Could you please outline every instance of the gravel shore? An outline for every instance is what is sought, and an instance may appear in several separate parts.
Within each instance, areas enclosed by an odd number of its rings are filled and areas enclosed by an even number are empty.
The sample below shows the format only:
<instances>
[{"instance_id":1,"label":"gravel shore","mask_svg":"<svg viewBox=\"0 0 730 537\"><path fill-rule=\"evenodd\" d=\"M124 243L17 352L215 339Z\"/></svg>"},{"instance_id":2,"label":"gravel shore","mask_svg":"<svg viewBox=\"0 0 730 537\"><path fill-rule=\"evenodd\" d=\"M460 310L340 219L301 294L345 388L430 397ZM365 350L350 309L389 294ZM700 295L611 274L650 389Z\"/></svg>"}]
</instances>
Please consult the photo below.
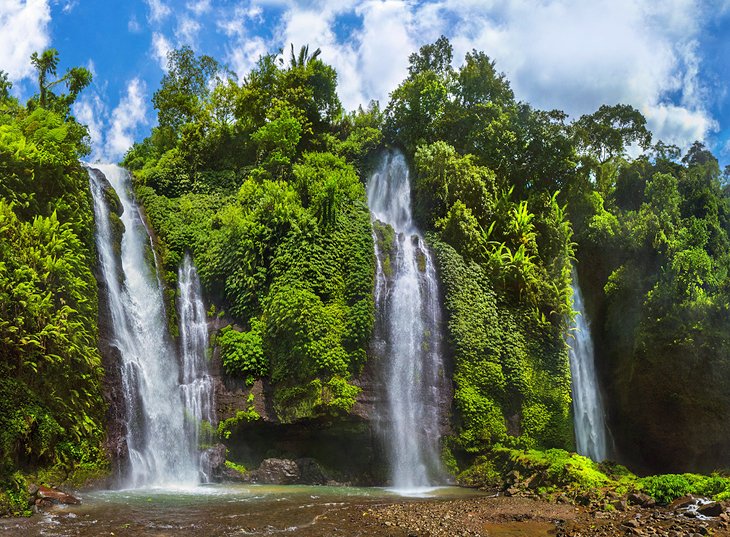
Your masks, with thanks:
<instances>
[{"instance_id":1,"label":"gravel shore","mask_svg":"<svg viewBox=\"0 0 730 537\"><path fill-rule=\"evenodd\" d=\"M723 507L722 515L714 517L702 517L661 507L645 508L628 506L623 510L608 512L595 512L568 504L553 503L521 497L493 497L462 500L405 502L370 508L362 514L364 526L380 526L381 535L392 537L473 537L478 536L501 537L562 537L613 536L700 537L705 535L730 536L730 518Z\"/></svg>"}]
</instances>

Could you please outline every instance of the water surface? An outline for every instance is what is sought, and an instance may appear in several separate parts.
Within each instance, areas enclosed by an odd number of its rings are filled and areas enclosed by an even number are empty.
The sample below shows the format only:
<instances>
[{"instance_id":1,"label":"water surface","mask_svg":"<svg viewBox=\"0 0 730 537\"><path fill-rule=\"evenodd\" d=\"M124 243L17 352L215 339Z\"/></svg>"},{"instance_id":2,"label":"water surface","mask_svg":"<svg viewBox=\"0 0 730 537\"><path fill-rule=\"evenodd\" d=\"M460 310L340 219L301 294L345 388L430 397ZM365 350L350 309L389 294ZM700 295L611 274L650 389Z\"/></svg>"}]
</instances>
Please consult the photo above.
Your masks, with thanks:
<instances>
[{"instance_id":1,"label":"water surface","mask_svg":"<svg viewBox=\"0 0 730 537\"><path fill-rule=\"evenodd\" d=\"M422 492L422 498L408 498L382 488L249 485L209 485L200 487L87 492L81 495L83 504L75 506L60 506L28 519L0 519L0 533L20 537L41 535L48 536L169 536L173 535L200 536L246 535L341 536L374 536L383 534L383 527L376 523L363 524L363 514L368 508L393 502L464 498L477 495L476 491L455 487L441 487Z\"/></svg>"}]
</instances>

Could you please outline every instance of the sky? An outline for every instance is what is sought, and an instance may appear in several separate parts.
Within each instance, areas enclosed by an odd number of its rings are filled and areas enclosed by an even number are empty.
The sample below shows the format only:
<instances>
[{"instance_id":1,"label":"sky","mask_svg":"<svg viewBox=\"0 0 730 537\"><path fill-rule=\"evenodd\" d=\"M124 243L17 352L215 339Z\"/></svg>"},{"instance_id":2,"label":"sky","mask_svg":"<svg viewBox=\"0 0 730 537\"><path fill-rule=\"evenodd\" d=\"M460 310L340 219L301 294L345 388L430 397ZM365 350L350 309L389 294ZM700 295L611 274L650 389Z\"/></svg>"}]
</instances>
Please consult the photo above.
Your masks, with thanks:
<instances>
[{"instance_id":1,"label":"sky","mask_svg":"<svg viewBox=\"0 0 730 537\"><path fill-rule=\"evenodd\" d=\"M573 119L596 110L603 104L629 103L643 113L655 138L686 148L695 140L703 140L725 166L730 162L730 0L301 0L0 0L0 68L9 74L16 95L24 100L35 92L34 72L29 60L31 53L52 47L60 51L60 72L71 66L86 66L95 77L73 108L76 118L89 125L93 146L91 160L118 161L134 141L141 141L157 122L151 99L165 71L167 50L187 45L224 63L242 79L262 54L305 45L322 50L321 59L337 68L339 95L347 110L376 99L385 107L390 92L407 76L408 55L444 34L454 46L454 67L458 67L472 48L486 53L510 81L517 97L537 108L565 110Z\"/></svg>"}]
</instances>

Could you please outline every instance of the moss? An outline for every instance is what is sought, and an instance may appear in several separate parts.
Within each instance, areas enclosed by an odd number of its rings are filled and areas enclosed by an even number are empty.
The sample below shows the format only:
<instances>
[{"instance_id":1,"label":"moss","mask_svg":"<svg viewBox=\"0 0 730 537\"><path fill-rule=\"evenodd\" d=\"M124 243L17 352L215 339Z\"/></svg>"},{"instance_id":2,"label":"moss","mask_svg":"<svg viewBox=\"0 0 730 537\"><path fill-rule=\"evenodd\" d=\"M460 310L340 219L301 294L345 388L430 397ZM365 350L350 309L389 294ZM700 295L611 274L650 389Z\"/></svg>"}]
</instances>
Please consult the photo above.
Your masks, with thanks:
<instances>
[{"instance_id":1,"label":"moss","mask_svg":"<svg viewBox=\"0 0 730 537\"><path fill-rule=\"evenodd\" d=\"M643 491L660 504L667 504L679 497L690 494L711 498L717 502L730 498L730 478L716 474L704 475L686 473L655 475L639 478L623 466L610 462L596 463L587 458L561 449L537 450L524 450L501 447L495 447L486 455L479 456L456 477L461 485L485 488L500 488L512 494L533 495L548 499L560 497L571 501L610 510L610 501L636 491Z\"/></svg>"},{"instance_id":2,"label":"moss","mask_svg":"<svg viewBox=\"0 0 730 537\"><path fill-rule=\"evenodd\" d=\"M236 463L232 461L226 459L225 464L226 468L228 468L242 475L246 473L247 471L246 467L244 465Z\"/></svg>"},{"instance_id":3,"label":"moss","mask_svg":"<svg viewBox=\"0 0 730 537\"><path fill-rule=\"evenodd\" d=\"M33 513L30 508L30 495L28 491L28 483L24 475L20 472L16 472L0 485L0 516L29 516Z\"/></svg>"},{"instance_id":4,"label":"moss","mask_svg":"<svg viewBox=\"0 0 730 537\"><path fill-rule=\"evenodd\" d=\"M426 257L424 252L420 249L418 249L416 253L416 261L418 270L422 273L425 273L426 269Z\"/></svg>"},{"instance_id":5,"label":"moss","mask_svg":"<svg viewBox=\"0 0 730 537\"><path fill-rule=\"evenodd\" d=\"M241 424L254 422L260 420L261 418L260 414L256 411L254 404L254 394L250 392L247 398L248 408L245 410L238 411L235 416L221 421L219 422L217 432L219 437L223 439L228 439L231 435L234 429Z\"/></svg>"},{"instance_id":6,"label":"moss","mask_svg":"<svg viewBox=\"0 0 730 537\"><path fill-rule=\"evenodd\" d=\"M484 456L478 458L473 464L464 471L457 475L457 482L461 485L469 487L488 488L492 488L499 487L502 483L502 477L492 461L488 458Z\"/></svg>"},{"instance_id":7,"label":"moss","mask_svg":"<svg viewBox=\"0 0 730 537\"><path fill-rule=\"evenodd\" d=\"M533 448L572 447L573 437L571 413L570 375L567 348L563 340L560 324L535 324L532 310L524 305L510 301L495 290L488 271L475 262L467 260L448 245L429 235L442 277L448 321L448 335L453 344L455 368L455 403L459 419L453 445L457 458L467 454L467 459L489 450L490 446L499 443L512 446Z\"/></svg>"},{"instance_id":8,"label":"moss","mask_svg":"<svg viewBox=\"0 0 730 537\"><path fill-rule=\"evenodd\" d=\"M376 220L372 224L377 243L377 247L380 252L386 255L390 254L394 250L395 232L392 225Z\"/></svg>"},{"instance_id":9,"label":"moss","mask_svg":"<svg viewBox=\"0 0 730 537\"><path fill-rule=\"evenodd\" d=\"M669 503L675 499L690 494L711 498L717 501L721 501L730 498L730 478L714 474L709 476L686 473L684 474L667 474L644 477L638 480L639 487L646 493L653 497L657 502L665 504Z\"/></svg>"}]
</instances>

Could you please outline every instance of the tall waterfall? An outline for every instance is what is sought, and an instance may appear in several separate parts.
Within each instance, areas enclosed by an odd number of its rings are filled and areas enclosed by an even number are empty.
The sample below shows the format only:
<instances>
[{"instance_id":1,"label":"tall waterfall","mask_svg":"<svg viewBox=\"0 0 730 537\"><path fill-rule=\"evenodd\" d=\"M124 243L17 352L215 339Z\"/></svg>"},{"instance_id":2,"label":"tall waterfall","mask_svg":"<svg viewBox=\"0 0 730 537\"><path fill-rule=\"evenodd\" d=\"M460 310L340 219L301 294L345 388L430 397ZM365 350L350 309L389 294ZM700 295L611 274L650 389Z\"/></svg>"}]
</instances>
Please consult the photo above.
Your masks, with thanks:
<instances>
[{"instance_id":1,"label":"tall waterfall","mask_svg":"<svg viewBox=\"0 0 730 537\"><path fill-rule=\"evenodd\" d=\"M214 423L213 382L208 372L207 363L208 336L206 311L203 303L200 282L190 255L186 254L178 272L180 344L182 359L182 382L180 386L182 393L183 403L187 413L186 432L190 440L191 458L200 457L199 467L204 481L210 481L210 470L205 453L200 453L199 446L201 440L208 440L201 429L203 423Z\"/></svg>"},{"instance_id":2,"label":"tall waterfall","mask_svg":"<svg viewBox=\"0 0 730 537\"><path fill-rule=\"evenodd\" d=\"M572 381L572 390L575 433L577 452L599 462L605 460L608 455L608 437L602 397L595 368L594 349L583 300L575 269L573 269L572 277L573 285L573 307L577 313L572 332L573 337L570 346L569 356Z\"/></svg>"},{"instance_id":3,"label":"tall waterfall","mask_svg":"<svg viewBox=\"0 0 730 537\"><path fill-rule=\"evenodd\" d=\"M176 352L168 331L162 288L152 250L150 236L131 193L131 181L128 173L116 165L95 165L103 174L117 193L123 209L121 220L124 227L121 238L121 251L115 251L115 225L106 200L103 183L90 170L90 181L97 229L96 238L102 275L107 286L113 344L120 351L122 384L128 422L126 438L130 461L130 469L126 484L131 487L194 484L199 481L199 459L191 454L197 452L197 440L186 425L186 413L183 398L193 391L180 370Z\"/></svg>"},{"instance_id":4,"label":"tall waterfall","mask_svg":"<svg viewBox=\"0 0 730 537\"><path fill-rule=\"evenodd\" d=\"M377 273L375 298L378 315L376 326L376 347L381 363L387 406L383 420L386 424L385 436L391 468L391 481L396 489L410 489L429 486L442 479L439 444L441 415L439 404L446 380L443 373L441 321L438 286L432 257L412 219L409 175L406 161L400 153L388 153L368 183L368 200L373 219L391 226L396 233L391 251L381 251L376 240Z\"/></svg>"}]
</instances>

